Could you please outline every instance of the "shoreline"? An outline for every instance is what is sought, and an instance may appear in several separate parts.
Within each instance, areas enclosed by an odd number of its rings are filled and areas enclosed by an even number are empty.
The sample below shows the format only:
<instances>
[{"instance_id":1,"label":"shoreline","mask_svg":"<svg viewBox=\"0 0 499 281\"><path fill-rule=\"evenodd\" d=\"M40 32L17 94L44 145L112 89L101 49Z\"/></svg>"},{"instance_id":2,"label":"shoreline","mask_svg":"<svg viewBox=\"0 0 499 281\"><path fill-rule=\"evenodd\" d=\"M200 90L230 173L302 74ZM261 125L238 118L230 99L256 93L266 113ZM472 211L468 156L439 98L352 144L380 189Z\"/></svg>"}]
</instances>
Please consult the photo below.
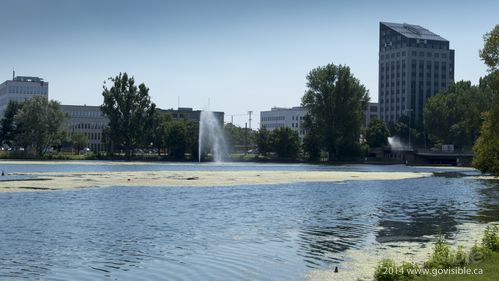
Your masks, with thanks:
<instances>
[{"instance_id":1,"label":"shoreline","mask_svg":"<svg viewBox=\"0 0 499 281\"><path fill-rule=\"evenodd\" d=\"M336 274L334 271L334 266L330 268L313 270L306 273L305 280L310 281L343 280L363 280L365 281L374 280L374 273L379 261L386 258L393 259L398 263L405 262L414 262L420 264L428 259L434 248L434 241L438 235L424 236L429 241L417 242L410 242L406 241L402 242L394 242L382 243L375 241L365 247L358 249L350 249L344 252L342 257L345 261L336 266L340 269ZM457 226L457 230L451 239L445 239L449 243L452 249L457 249L458 246L462 246L468 252L475 242L480 242L482 238L484 229L488 226L497 224L497 222L491 222L489 223L464 223Z\"/></svg>"},{"instance_id":2,"label":"shoreline","mask_svg":"<svg viewBox=\"0 0 499 281\"><path fill-rule=\"evenodd\" d=\"M300 182L339 182L357 180L395 180L428 177L434 173L422 172L357 172L335 171L134 171L132 172L69 172L17 173L8 174L11 180L0 180L0 192L12 192L42 190L74 190L83 188L119 186L170 187L192 187L215 186L259 185L268 184L282 184Z\"/></svg>"},{"instance_id":3,"label":"shoreline","mask_svg":"<svg viewBox=\"0 0 499 281\"><path fill-rule=\"evenodd\" d=\"M373 165L377 166L404 165L414 167L456 168L462 168L466 169L473 168L471 165L455 166L451 165L433 164L435 165L412 163L409 165L399 161L366 161L362 160L356 161L337 161L333 162L325 161L288 160L284 159L261 159L256 158L252 159L231 159L221 163L239 163L243 164L247 163L262 164L295 164L318 165L332 166L351 165ZM119 158L84 159L47 159L25 158L0 158L0 164L7 164L15 162L34 164L57 163L69 163L73 162L77 163L100 162L105 163L109 162L116 163L145 164L151 163L160 164L220 164L220 163L209 161L203 161L201 162L189 160L173 160L154 158L142 158L138 157L130 160Z\"/></svg>"}]
</instances>

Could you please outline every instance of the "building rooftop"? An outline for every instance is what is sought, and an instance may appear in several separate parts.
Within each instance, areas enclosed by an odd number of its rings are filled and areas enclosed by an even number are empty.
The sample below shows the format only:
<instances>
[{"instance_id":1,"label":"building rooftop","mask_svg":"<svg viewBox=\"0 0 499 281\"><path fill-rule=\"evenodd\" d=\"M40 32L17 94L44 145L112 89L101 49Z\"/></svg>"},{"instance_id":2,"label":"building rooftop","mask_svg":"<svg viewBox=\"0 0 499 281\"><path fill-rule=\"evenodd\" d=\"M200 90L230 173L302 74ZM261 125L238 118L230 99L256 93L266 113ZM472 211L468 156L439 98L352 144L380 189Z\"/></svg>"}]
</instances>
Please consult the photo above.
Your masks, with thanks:
<instances>
[{"instance_id":1,"label":"building rooftop","mask_svg":"<svg viewBox=\"0 0 499 281\"><path fill-rule=\"evenodd\" d=\"M291 108L281 107L273 107L272 106L271 111L275 111L292 110L306 110L306 108L304 107L298 106L296 106Z\"/></svg>"},{"instance_id":2,"label":"building rooftop","mask_svg":"<svg viewBox=\"0 0 499 281\"><path fill-rule=\"evenodd\" d=\"M382 22L380 23L395 31L409 38L428 40L443 41L449 42L442 37L418 25L415 25L404 23L403 24L399 23Z\"/></svg>"},{"instance_id":3,"label":"building rooftop","mask_svg":"<svg viewBox=\"0 0 499 281\"><path fill-rule=\"evenodd\" d=\"M42 82L43 80L43 79L38 77L22 76L17 76L15 77L14 77L13 81L28 82Z\"/></svg>"}]
</instances>

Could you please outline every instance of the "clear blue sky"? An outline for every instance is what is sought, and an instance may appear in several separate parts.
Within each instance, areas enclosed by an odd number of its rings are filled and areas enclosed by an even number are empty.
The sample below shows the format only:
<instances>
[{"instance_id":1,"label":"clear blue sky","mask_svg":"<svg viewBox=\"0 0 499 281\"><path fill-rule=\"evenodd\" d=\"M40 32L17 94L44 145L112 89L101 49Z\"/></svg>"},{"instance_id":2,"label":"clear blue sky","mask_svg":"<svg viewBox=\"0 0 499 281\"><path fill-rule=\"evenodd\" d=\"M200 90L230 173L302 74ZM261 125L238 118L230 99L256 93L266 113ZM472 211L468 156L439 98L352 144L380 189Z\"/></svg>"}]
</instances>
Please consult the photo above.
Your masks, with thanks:
<instances>
[{"instance_id":1,"label":"clear blue sky","mask_svg":"<svg viewBox=\"0 0 499 281\"><path fill-rule=\"evenodd\" d=\"M377 77L379 21L404 22L421 25L449 40L451 48L456 50L455 80L465 79L477 83L480 76L486 75L486 68L478 58L478 51L483 45L482 35L499 23L499 1L255 1L186 1L44 0L0 0L0 81L11 79L13 66L17 75L40 76L49 82L49 96L65 104L101 105L103 80L120 72L127 72L149 87L153 101L161 108L176 108L180 96L180 106L206 109L210 99L210 109L226 112L226 122L235 113L234 122L243 125L247 117L242 115L251 109L256 113L253 118L258 119L258 112L274 106L298 106L306 87L306 74L314 67L331 63L349 65L355 75L369 89L372 101L377 101Z\"/></svg>"}]
</instances>

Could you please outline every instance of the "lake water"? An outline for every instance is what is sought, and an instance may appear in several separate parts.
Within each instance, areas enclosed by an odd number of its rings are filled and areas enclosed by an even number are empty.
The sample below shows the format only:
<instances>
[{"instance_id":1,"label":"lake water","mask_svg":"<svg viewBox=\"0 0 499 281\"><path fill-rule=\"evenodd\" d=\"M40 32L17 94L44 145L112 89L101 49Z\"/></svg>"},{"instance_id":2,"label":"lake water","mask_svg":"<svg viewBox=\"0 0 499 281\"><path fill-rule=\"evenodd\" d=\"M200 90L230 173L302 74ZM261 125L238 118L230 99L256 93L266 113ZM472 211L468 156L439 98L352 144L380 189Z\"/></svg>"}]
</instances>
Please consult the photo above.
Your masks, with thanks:
<instances>
[{"instance_id":1,"label":"lake water","mask_svg":"<svg viewBox=\"0 0 499 281\"><path fill-rule=\"evenodd\" d=\"M392 181L352 181L332 183L303 183L222 187L114 187L64 191L0 192L0 279L87 280L301 280L309 270L331 268L345 261L345 251L349 249L362 249L374 243L423 240L429 236L444 233L451 237L461 224L499 221L499 183L456 176L451 175ZM2 163L1 169L11 172L187 170L272 170L409 171L459 172L470 175L478 173L470 168L461 170L392 166L350 165L338 166L251 164L136 164L101 162L95 161L82 164L71 162L48 164L14 164Z\"/></svg>"}]
</instances>

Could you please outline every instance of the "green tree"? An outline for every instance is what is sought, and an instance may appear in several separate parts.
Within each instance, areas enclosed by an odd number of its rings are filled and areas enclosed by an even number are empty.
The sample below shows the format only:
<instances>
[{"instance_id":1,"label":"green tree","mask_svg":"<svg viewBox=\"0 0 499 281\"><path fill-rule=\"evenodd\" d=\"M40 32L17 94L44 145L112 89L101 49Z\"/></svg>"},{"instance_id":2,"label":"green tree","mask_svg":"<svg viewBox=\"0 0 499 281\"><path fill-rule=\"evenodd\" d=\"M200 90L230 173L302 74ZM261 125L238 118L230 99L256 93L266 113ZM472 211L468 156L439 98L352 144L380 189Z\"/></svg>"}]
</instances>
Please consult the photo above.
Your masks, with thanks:
<instances>
[{"instance_id":1,"label":"green tree","mask_svg":"<svg viewBox=\"0 0 499 281\"><path fill-rule=\"evenodd\" d=\"M157 149L158 153L158 156L161 156L161 150L166 148L168 143L169 131L169 127L173 121L171 114L160 112L157 108L152 117L149 121L148 128L148 132L150 143L152 143L153 147Z\"/></svg>"},{"instance_id":2,"label":"green tree","mask_svg":"<svg viewBox=\"0 0 499 281\"><path fill-rule=\"evenodd\" d=\"M88 145L88 140L87 136L83 133L73 133L71 136L71 142L74 149L76 150L77 154Z\"/></svg>"},{"instance_id":3,"label":"green tree","mask_svg":"<svg viewBox=\"0 0 499 281\"><path fill-rule=\"evenodd\" d=\"M476 143L473 149L474 151L473 166L481 171L485 173L490 173L495 175L499 175L499 132L493 129L493 124L490 120L494 118L499 118L499 111L496 109L499 107L495 107L493 112L488 112L484 113L484 121L481 130L481 134ZM497 116L492 118L491 113Z\"/></svg>"},{"instance_id":4,"label":"green tree","mask_svg":"<svg viewBox=\"0 0 499 281\"><path fill-rule=\"evenodd\" d=\"M281 158L296 159L299 153L300 147L300 142L299 138L298 133L287 127L282 127L273 130L270 135L271 145L273 151L276 152L277 156Z\"/></svg>"},{"instance_id":5,"label":"green tree","mask_svg":"<svg viewBox=\"0 0 499 281\"><path fill-rule=\"evenodd\" d=\"M321 149L321 141L320 134L318 129L312 121L311 116L307 114L304 118L303 127L308 128L304 138L303 139L303 150L306 155L305 157L309 160L313 161L317 161L320 159Z\"/></svg>"},{"instance_id":6,"label":"green tree","mask_svg":"<svg viewBox=\"0 0 499 281\"><path fill-rule=\"evenodd\" d=\"M4 116L0 122L0 136L2 140L2 143L7 145L10 147L14 146L14 142L16 138L18 132L17 127L14 121L15 116L19 111L22 107L22 103L10 100L7 106L5 111Z\"/></svg>"},{"instance_id":7,"label":"green tree","mask_svg":"<svg viewBox=\"0 0 499 281\"><path fill-rule=\"evenodd\" d=\"M197 161L198 160L199 148L199 122L190 121L188 120L184 120L184 125L186 128L187 133L186 142L186 152L191 154L191 160Z\"/></svg>"},{"instance_id":8,"label":"green tree","mask_svg":"<svg viewBox=\"0 0 499 281\"><path fill-rule=\"evenodd\" d=\"M499 62L499 25L496 25L491 32L484 34L484 48L480 50L479 54L481 58L489 68L490 71L492 72L498 68Z\"/></svg>"},{"instance_id":9,"label":"green tree","mask_svg":"<svg viewBox=\"0 0 499 281\"><path fill-rule=\"evenodd\" d=\"M270 132L264 127L263 127L257 131L255 138L256 138L256 143L258 151L259 154L263 155L267 155L268 152L270 152Z\"/></svg>"},{"instance_id":10,"label":"green tree","mask_svg":"<svg viewBox=\"0 0 499 281\"><path fill-rule=\"evenodd\" d=\"M459 147L463 147L472 146L479 135L480 127L482 123L481 113L487 111L492 103L493 95L491 89L487 87L481 88L477 86L472 86L470 81L461 81L450 85L448 90L440 93L428 99L424 109L423 117L425 127L428 132L428 136L431 141L439 145L444 144L453 144Z\"/></svg>"},{"instance_id":11,"label":"green tree","mask_svg":"<svg viewBox=\"0 0 499 281\"><path fill-rule=\"evenodd\" d=\"M17 125L18 132L16 142L22 146L33 148L36 155L40 158L42 158L45 152L53 145L55 140L61 135L62 126L66 116L60 109L60 104L56 101L48 101L46 97L39 96L35 96L26 101L15 116L14 121Z\"/></svg>"},{"instance_id":12,"label":"green tree","mask_svg":"<svg viewBox=\"0 0 499 281\"><path fill-rule=\"evenodd\" d=\"M482 86L490 87L494 93L494 100L489 111L483 114L484 120L480 131L480 135L473 148L474 152L473 166L482 171L494 174L499 176L499 73L498 69L499 63L499 25L496 25L492 31L484 36L484 47L480 52L480 56L489 68L490 72L489 76L485 80Z\"/></svg>"},{"instance_id":13,"label":"green tree","mask_svg":"<svg viewBox=\"0 0 499 281\"><path fill-rule=\"evenodd\" d=\"M369 101L368 91L352 74L348 66L329 64L325 66L313 69L307 76L307 90L302 99L302 105L308 109L313 123L316 128L322 142L322 145L329 154L329 161L353 159L360 157L360 143L359 143L361 123L363 119L363 113Z\"/></svg>"},{"instance_id":14,"label":"green tree","mask_svg":"<svg viewBox=\"0 0 499 281\"><path fill-rule=\"evenodd\" d=\"M248 128L243 128L235 125L231 123L229 123L224 126L224 130L227 142L231 147L231 151L235 151L240 150L244 151L248 149L247 148L256 146L256 132Z\"/></svg>"},{"instance_id":15,"label":"green tree","mask_svg":"<svg viewBox=\"0 0 499 281\"><path fill-rule=\"evenodd\" d=\"M377 118L372 120L371 120L366 129L366 136L365 136L367 144L372 148L377 147L383 147L387 145L388 145L388 138L390 135L390 133L387 126L383 120Z\"/></svg>"},{"instance_id":16,"label":"green tree","mask_svg":"<svg viewBox=\"0 0 499 281\"><path fill-rule=\"evenodd\" d=\"M180 160L185 159L185 155L187 147L188 139L188 133L187 129L186 122L182 121L174 120L169 127L168 136L168 146L169 158L176 160Z\"/></svg>"},{"instance_id":17,"label":"green tree","mask_svg":"<svg viewBox=\"0 0 499 281\"><path fill-rule=\"evenodd\" d=\"M109 118L110 136L114 144L122 147L126 154L127 159L130 159L134 150L140 146L144 146L148 136L146 124L148 124L153 117L155 110L155 104L150 101L149 90L143 83L136 87L134 78L127 75L127 73L121 73L113 78L108 79L114 84L110 89L105 86L102 94L104 98L103 104L101 106L101 111Z\"/></svg>"},{"instance_id":18,"label":"green tree","mask_svg":"<svg viewBox=\"0 0 499 281\"><path fill-rule=\"evenodd\" d=\"M424 146L426 136L422 124L414 124L414 119L406 115L401 115L396 122L388 122L387 126L392 137L396 137L405 145L409 146L409 142L411 147L418 146Z\"/></svg>"}]
</instances>

